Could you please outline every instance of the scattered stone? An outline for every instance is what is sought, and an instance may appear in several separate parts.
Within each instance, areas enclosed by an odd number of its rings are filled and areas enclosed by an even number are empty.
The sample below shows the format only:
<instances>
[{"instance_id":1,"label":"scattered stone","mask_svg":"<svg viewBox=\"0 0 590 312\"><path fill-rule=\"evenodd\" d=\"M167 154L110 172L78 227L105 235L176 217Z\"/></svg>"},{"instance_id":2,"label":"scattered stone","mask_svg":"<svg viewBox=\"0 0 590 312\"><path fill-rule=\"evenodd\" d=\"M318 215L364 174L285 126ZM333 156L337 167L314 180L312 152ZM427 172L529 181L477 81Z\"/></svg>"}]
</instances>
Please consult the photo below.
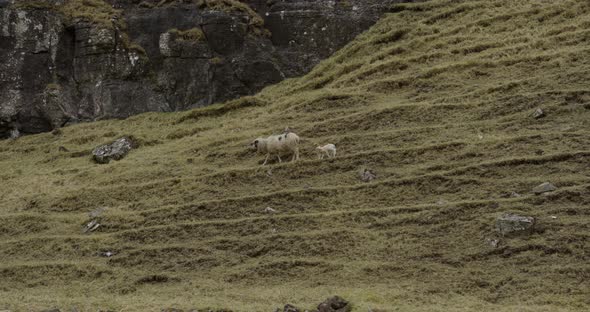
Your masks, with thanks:
<instances>
[{"instance_id":1,"label":"scattered stone","mask_svg":"<svg viewBox=\"0 0 590 312\"><path fill-rule=\"evenodd\" d=\"M83 232L86 233L92 232L96 230L100 225L95 218L94 220L90 221L85 227Z\"/></svg>"},{"instance_id":2,"label":"scattered stone","mask_svg":"<svg viewBox=\"0 0 590 312\"><path fill-rule=\"evenodd\" d=\"M542 118L546 116L545 112L540 108L538 108L533 112L532 116L533 118L538 119Z\"/></svg>"},{"instance_id":3,"label":"scattered stone","mask_svg":"<svg viewBox=\"0 0 590 312\"><path fill-rule=\"evenodd\" d=\"M557 216L550 216L551 219L557 219Z\"/></svg>"},{"instance_id":4,"label":"scattered stone","mask_svg":"<svg viewBox=\"0 0 590 312\"><path fill-rule=\"evenodd\" d=\"M529 233L532 231L535 224L535 218L531 217L515 215L516 214L507 213L497 218L496 223L496 227L499 232L504 236L515 234Z\"/></svg>"},{"instance_id":5,"label":"scattered stone","mask_svg":"<svg viewBox=\"0 0 590 312\"><path fill-rule=\"evenodd\" d=\"M371 170L367 169L364 169L359 172L359 178L364 182L369 182L377 178L377 176Z\"/></svg>"},{"instance_id":6,"label":"scattered stone","mask_svg":"<svg viewBox=\"0 0 590 312\"><path fill-rule=\"evenodd\" d=\"M62 146L59 146L58 148L59 152L69 152L69 151L66 147Z\"/></svg>"},{"instance_id":7,"label":"scattered stone","mask_svg":"<svg viewBox=\"0 0 590 312\"><path fill-rule=\"evenodd\" d=\"M269 213L273 214L278 212L274 209L270 207L266 207L264 210L265 213Z\"/></svg>"},{"instance_id":8,"label":"scattered stone","mask_svg":"<svg viewBox=\"0 0 590 312\"><path fill-rule=\"evenodd\" d=\"M286 304L284 307L283 312L300 312L300 310L294 306L290 304Z\"/></svg>"},{"instance_id":9,"label":"scattered stone","mask_svg":"<svg viewBox=\"0 0 590 312\"><path fill-rule=\"evenodd\" d=\"M126 156L128 152L136 146L132 139L128 137L123 137L109 144L103 145L96 148L92 151L93 158L97 163L101 164L105 164L110 162L110 160L119 160Z\"/></svg>"},{"instance_id":10,"label":"scattered stone","mask_svg":"<svg viewBox=\"0 0 590 312\"><path fill-rule=\"evenodd\" d=\"M327 299L323 302L318 305L318 312L349 312L353 309L352 308L347 301L342 298L338 296L335 296Z\"/></svg>"},{"instance_id":11,"label":"scattered stone","mask_svg":"<svg viewBox=\"0 0 590 312\"><path fill-rule=\"evenodd\" d=\"M550 192L557 190L557 187L552 184L548 182L545 182L540 185L536 187L534 187L532 191L536 194L538 195L543 193Z\"/></svg>"},{"instance_id":12,"label":"scattered stone","mask_svg":"<svg viewBox=\"0 0 590 312\"><path fill-rule=\"evenodd\" d=\"M494 248L497 248L500 242L500 240L498 239L493 239L487 238L486 241L486 243Z\"/></svg>"},{"instance_id":13,"label":"scattered stone","mask_svg":"<svg viewBox=\"0 0 590 312\"><path fill-rule=\"evenodd\" d=\"M517 198L521 197L522 196L518 193L513 191L510 193L510 197Z\"/></svg>"}]
</instances>

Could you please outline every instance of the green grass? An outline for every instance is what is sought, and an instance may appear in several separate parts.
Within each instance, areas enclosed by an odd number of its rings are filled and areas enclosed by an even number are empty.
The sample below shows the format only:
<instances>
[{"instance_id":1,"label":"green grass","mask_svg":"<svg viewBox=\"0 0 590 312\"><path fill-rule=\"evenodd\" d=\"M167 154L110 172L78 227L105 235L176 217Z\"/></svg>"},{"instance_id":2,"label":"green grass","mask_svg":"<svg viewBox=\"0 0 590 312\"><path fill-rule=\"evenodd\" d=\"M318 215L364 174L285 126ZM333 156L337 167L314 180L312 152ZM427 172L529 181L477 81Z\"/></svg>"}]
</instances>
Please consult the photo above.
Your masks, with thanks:
<instances>
[{"instance_id":1,"label":"green grass","mask_svg":"<svg viewBox=\"0 0 590 312\"><path fill-rule=\"evenodd\" d=\"M353 302L355 312L378 308L393 311L587 311L589 306L590 194L590 88L589 40L590 6L586 1L435 1L397 6L375 26L303 77L270 86L255 96L182 113L148 113L124 119L86 123L64 128L59 136L48 133L0 142L0 257L0 309L35 310L57 306L63 309L144 311L165 308L229 308L238 311L270 311L289 302L308 310L335 293ZM248 152L247 145L253 138L281 132L287 125L302 137L302 161L260 167L263 157ZM506 211L537 217L537 228L532 235L502 238L498 248L491 247L485 240L497 237L493 220ZM92 164L89 153L94 147L125 135L133 135L141 145L122 160L103 165ZM108 207L98 220L103 226L88 235L81 232L90 211L102 207ZM333 160L316 160L315 145L336 143L339 155ZM531 188L548 180L560 188L555 192L535 197ZM377 180L363 184L356 175L365 167L377 173ZM548 116L537 120L530 116L540 106ZM98 256L104 250L117 252L111 259ZM277 215L264 214L264 207L277 209ZM514 190L522 197L509 197Z\"/></svg>"}]
</instances>

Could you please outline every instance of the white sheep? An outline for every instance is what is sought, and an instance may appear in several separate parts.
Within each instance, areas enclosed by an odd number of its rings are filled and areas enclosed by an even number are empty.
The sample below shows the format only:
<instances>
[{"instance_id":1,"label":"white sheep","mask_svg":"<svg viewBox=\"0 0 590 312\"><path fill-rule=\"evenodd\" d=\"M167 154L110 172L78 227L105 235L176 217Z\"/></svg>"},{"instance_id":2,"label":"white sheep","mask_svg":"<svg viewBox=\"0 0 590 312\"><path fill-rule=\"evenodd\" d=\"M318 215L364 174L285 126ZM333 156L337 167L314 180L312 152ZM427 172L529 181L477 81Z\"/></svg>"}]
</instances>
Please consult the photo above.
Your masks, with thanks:
<instances>
[{"instance_id":1,"label":"white sheep","mask_svg":"<svg viewBox=\"0 0 590 312\"><path fill-rule=\"evenodd\" d=\"M266 138L258 138L250 144L250 148L257 150L258 153L262 154L266 154L266 158L262 166L266 165L266 163L271 155L277 155L279 162L282 162L281 155L293 155L292 160L293 161L299 160L299 146L300 138L294 133L290 132L277 135L272 135Z\"/></svg>"},{"instance_id":2,"label":"white sheep","mask_svg":"<svg viewBox=\"0 0 590 312\"><path fill-rule=\"evenodd\" d=\"M325 144L327 145L315 147L317 148L315 149L317 150L319 155L319 159L323 159L325 154L329 158L334 158L336 155L336 146L333 144Z\"/></svg>"}]
</instances>

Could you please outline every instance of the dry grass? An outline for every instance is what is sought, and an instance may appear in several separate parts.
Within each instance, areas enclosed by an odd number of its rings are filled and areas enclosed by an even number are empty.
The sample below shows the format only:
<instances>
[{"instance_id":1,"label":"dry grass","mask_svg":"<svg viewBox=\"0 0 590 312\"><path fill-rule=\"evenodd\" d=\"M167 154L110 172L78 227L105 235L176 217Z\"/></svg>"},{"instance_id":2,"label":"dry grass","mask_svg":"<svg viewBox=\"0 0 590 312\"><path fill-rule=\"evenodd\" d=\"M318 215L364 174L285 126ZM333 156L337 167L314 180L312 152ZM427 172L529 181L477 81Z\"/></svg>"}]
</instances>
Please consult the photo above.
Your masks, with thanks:
<instances>
[{"instance_id":1,"label":"dry grass","mask_svg":"<svg viewBox=\"0 0 590 312\"><path fill-rule=\"evenodd\" d=\"M590 5L585 1L438 1L399 6L372 28L306 76L269 87L256 96L182 113L147 113L121 121L103 121L64 128L61 135L43 134L0 142L0 179L4 182L0 197L0 309L35 310L51 307L141 311L165 308L229 308L239 311L269 311L288 302L310 309L327 296L337 293L353 302L356 311L378 308L393 311L587 311L589 306L590 194L590 91L586 83L590 77L588 24ZM302 161L259 167L262 159L245 149L251 139L280 131L289 125L303 138ZM505 211L535 216L539 224L533 235L502 239L497 249L485 242L496 237L493 220ZM123 135L133 135L141 144L123 160L104 165L92 164L88 153L93 147ZM313 147L324 143L336 143L340 155L335 160L317 160ZM81 234L81 227L89 221L88 211L108 207L98 219L102 226L92 234ZM530 189L547 180L555 184L559 191L537 197ZM377 172L377 181L360 183L357 172L365 167ZM547 112L546 118L534 119L530 115L539 106ZM117 252L111 259L98 256L104 250ZM277 215L264 214L264 207L277 209Z\"/></svg>"},{"instance_id":2,"label":"dry grass","mask_svg":"<svg viewBox=\"0 0 590 312\"><path fill-rule=\"evenodd\" d=\"M170 33L176 36L175 38L179 40L190 41L197 42L205 39L205 36L202 30L198 28L193 28L185 30L172 29L168 31Z\"/></svg>"}]
</instances>

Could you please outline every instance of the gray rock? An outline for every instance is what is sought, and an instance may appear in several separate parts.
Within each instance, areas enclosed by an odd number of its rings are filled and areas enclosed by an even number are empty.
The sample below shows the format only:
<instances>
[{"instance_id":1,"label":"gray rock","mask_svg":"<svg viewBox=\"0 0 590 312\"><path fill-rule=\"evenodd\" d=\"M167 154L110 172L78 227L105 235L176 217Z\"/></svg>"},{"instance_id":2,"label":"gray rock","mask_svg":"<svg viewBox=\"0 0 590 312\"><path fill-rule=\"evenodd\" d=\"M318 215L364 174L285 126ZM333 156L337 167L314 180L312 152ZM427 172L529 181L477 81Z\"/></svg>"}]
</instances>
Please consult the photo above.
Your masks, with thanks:
<instances>
[{"instance_id":1,"label":"gray rock","mask_svg":"<svg viewBox=\"0 0 590 312\"><path fill-rule=\"evenodd\" d=\"M548 182L545 182L540 185L536 187L534 187L532 191L536 194L538 195L543 193L550 192L557 190L557 187L554 185Z\"/></svg>"},{"instance_id":2,"label":"gray rock","mask_svg":"<svg viewBox=\"0 0 590 312\"><path fill-rule=\"evenodd\" d=\"M347 301L342 298L338 296L334 296L327 299L323 302L319 304L317 308L319 312L350 312L352 309L351 305Z\"/></svg>"},{"instance_id":3,"label":"gray rock","mask_svg":"<svg viewBox=\"0 0 590 312\"><path fill-rule=\"evenodd\" d=\"M531 217L523 216L515 215L517 214L506 213L496 219L496 229L504 236L522 234L531 233L534 227L535 223L535 218Z\"/></svg>"},{"instance_id":4,"label":"gray rock","mask_svg":"<svg viewBox=\"0 0 590 312\"><path fill-rule=\"evenodd\" d=\"M109 144L103 145L96 148L92 151L93 158L97 163L104 164L108 163L112 160L119 160L126 156L128 152L136 146L135 142L131 138L127 137L123 137Z\"/></svg>"},{"instance_id":5,"label":"gray rock","mask_svg":"<svg viewBox=\"0 0 590 312\"><path fill-rule=\"evenodd\" d=\"M364 169L359 172L359 178L364 182L369 182L377 178L376 174L374 174L371 170L367 169Z\"/></svg>"},{"instance_id":6,"label":"gray rock","mask_svg":"<svg viewBox=\"0 0 590 312\"><path fill-rule=\"evenodd\" d=\"M533 118L538 119L542 118L546 116L545 112L541 108L537 108L532 114Z\"/></svg>"}]
</instances>

